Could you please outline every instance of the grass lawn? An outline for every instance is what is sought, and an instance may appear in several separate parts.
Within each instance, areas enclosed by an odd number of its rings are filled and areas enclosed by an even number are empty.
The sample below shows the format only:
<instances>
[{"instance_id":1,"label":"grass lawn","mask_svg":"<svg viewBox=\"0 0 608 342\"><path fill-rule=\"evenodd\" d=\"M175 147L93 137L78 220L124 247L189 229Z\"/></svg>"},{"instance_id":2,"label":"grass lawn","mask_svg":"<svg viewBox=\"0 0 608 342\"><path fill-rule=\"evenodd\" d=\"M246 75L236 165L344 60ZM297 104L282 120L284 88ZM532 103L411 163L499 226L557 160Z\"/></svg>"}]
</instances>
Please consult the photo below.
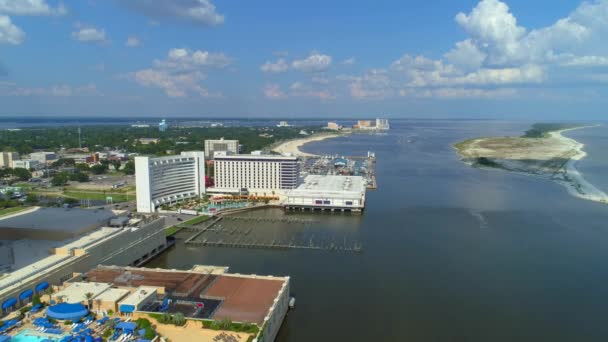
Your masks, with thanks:
<instances>
[{"instance_id":1,"label":"grass lawn","mask_svg":"<svg viewBox=\"0 0 608 342\"><path fill-rule=\"evenodd\" d=\"M165 229L165 233L167 237L170 236L174 235L182 228L175 226L173 226Z\"/></svg>"},{"instance_id":2,"label":"grass lawn","mask_svg":"<svg viewBox=\"0 0 608 342\"><path fill-rule=\"evenodd\" d=\"M195 225L202 222L207 221L205 220L209 219L209 216L201 215L202 216L198 216L190 220L184 222L184 224L189 225Z\"/></svg>"},{"instance_id":3,"label":"grass lawn","mask_svg":"<svg viewBox=\"0 0 608 342\"><path fill-rule=\"evenodd\" d=\"M20 207L15 207L0 209L0 217L15 213L24 210L29 209L29 207L18 206Z\"/></svg>"}]
</instances>

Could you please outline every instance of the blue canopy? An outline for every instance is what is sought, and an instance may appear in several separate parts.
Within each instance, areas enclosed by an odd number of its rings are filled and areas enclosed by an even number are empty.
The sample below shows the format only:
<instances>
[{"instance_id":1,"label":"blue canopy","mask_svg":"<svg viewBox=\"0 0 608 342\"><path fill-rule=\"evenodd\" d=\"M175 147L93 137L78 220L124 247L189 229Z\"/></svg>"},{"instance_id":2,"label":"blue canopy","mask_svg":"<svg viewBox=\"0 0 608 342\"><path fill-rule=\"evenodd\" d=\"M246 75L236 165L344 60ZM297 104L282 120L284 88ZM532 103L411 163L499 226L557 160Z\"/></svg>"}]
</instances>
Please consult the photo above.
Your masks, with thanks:
<instances>
[{"instance_id":1,"label":"blue canopy","mask_svg":"<svg viewBox=\"0 0 608 342\"><path fill-rule=\"evenodd\" d=\"M19 295L19 299L21 300L24 300L33 296L33 291L30 289L28 289L24 291Z\"/></svg>"},{"instance_id":2,"label":"blue canopy","mask_svg":"<svg viewBox=\"0 0 608 342\"><path fill-rule=\"evenodd\" d=\"M77 321L84 317L88 314L87 308L83 305L79 303L61 303L56 305L48 307L46 311L47 316L59 320L66 320Z\"/></svg>"},{"instance_id":3,"label":"blue canopy","mask_svg":"<svg viewBox=\"0 0 608 342\"><path fill-rule=\"evenodd\" d=\"M124 331L128 331L133 332L137 327L136 323L132 322L119 322L115 327L115 329L120 329Z\"/></svg>"},{"instance_id":4,"label":"blue canopy","mask_svg":"<svg viewBox=\"0 0 608 342\"><path fill-rule=\"evenodd\" d=\"M134 305L126 304L121 304L118 311L126 313L131 313L135 311L135 307Z\"/></svg>"},{"instance_id":5,"label":"blue canopy","mask_svg":"<svg viewBox=\"0 0 608 342\"><path fill-rule=\"evenodd\" d=\"M2 309L5 310L11 307L14 307L17 303L17 299L14 298L10 298L8 299L2 303Z\"/></svg>"},{"instance_id":6,"label":"blue canopy","mask_svg":"<svg viewBox=\"0 0 608 342\"><path fill-rule=\"evenodd\" d=\"M35 288L36 292L40 292L48 288L49 288L49 283L45 281L46 282L42 282L37 285L36 286Z\"/></svg>"}]
</instances>

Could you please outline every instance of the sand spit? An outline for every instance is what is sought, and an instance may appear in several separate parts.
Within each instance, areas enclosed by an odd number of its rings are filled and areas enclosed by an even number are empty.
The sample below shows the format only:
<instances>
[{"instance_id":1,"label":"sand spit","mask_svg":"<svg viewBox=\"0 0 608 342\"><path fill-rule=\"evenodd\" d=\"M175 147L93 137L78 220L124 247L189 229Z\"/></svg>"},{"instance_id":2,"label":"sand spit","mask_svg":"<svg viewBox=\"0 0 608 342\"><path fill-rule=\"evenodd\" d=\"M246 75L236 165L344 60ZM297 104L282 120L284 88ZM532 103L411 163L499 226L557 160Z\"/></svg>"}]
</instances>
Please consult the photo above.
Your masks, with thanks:
<instances>
[{"instance_id":1,"label":"sand spit","mask_svg":"<svg viewBox=\"0 0 608 342\"><path fill-rule=\"evenodd\" d=\"M295 156L306 157L315 157L316 155L300 151L300 147L304 145L311 142L321 141L332 138L340 137L346 135L343 133L330 133L326 134L318 134L304 138L300 138L283 142L278 145L271 150L281 154L291 154Z\"/></svg>"},{"instance_id":2,"label":"sand spit","mask_svg":"<svg viewBox=\"0 0 608 342\"><path fill-rule=\"evenodd\" d=\"M454 146L465 163L478 167L494 168L512 172L537 176L554 181L567 188L570 194L583 199L604 203L608 203L608 195L587 181L584 177L576 168L576 163L585 157L584 144L561 134L566 131L590 127L585 126L550 132L548 137L542 138L503 137L487 138L476 138L459 143Z\"/></svg>"}]
</instances>

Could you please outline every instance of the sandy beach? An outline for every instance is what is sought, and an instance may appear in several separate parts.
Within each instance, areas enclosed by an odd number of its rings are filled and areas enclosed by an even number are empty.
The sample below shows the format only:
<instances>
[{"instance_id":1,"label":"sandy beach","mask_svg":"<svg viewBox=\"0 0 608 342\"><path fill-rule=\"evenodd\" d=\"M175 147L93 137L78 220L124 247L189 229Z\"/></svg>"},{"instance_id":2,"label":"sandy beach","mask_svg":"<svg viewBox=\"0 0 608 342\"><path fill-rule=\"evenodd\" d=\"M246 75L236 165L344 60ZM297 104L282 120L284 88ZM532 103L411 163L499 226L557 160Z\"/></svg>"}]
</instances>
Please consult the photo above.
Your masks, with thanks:
<instances>
[{"instance_id":1,"label":"sandy beach","mask_svg":"<svg viewBox=\"0 0 608 342\"><path fill-rule=\"evenodd\" d=\"M576 163L587 155L583 149L585 145L575 140L564 136L561 133L573 129L568 129L550 133L553 138L559 139L566 143L571 144L578 153L571 157L564 166L562 172L556 174L551 178L566 187L571 194L577 197L588 200L605 203L608 202L608 195L587 181L581 173L576 168ZM587 128L587 127L574 128L576 129Z\"/></svg>"},{"instance_id":2,"label":"sandy beach","mask_svg":"<svg viewBox=\"0 0 608 342\"><path fill-rule=\"evenodd\" d=\"M558 183L565 187L573 196L592 201L608 203L608 195L587 181L581 173L576 169L576 163L585 157L584 144L563 135L562 133L570 130L587 128L590 126L583 126L550 132L548 137L540 139L534 139L518 137L496 137L471 139L455 145L456 149L464 162L470 165L541 177ZM485 159L485 165L479 165L479 159Z\"/></svg>"},{"instance_id":3,"label":"sandy beach","mask_svg":"<svg viewBox=\"0 0 608 342\"><path fill-rule=\"evenodd\" d=\"M311 142L322 141L328 139L344 136L346 133L324 133L302 138L286 141L273 148L272 151L283 154L291 154L295 156L306 157L315 157L316 155L300 151L300 147L304 145Z\"/></svg>"}]
</instances>

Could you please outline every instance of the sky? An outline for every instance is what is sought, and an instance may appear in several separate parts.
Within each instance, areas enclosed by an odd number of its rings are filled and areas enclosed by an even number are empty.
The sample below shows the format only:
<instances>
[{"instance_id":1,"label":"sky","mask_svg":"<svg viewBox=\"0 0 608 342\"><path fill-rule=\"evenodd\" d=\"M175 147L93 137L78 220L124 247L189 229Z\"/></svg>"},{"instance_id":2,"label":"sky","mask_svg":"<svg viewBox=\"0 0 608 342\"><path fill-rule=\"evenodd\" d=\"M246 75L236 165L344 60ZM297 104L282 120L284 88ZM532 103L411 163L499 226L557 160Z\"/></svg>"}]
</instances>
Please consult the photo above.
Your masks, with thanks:
<instances>
[{"instance_id":1,"label":"sky","mask_svg":"<svg viewBox=\"0 0 608 342\"><path fill-rule=\"evenodd\" d=\"M373 117L535 119L605 119L604 109L608 103L608 40L608 7L608 0L578 1L556 0L469 0L397 1L321 0L296 1L274 0L255 1L227 0L0 0L0 116L104 116L223 117L340 118Z\"/></svg>"}]
</instances>

